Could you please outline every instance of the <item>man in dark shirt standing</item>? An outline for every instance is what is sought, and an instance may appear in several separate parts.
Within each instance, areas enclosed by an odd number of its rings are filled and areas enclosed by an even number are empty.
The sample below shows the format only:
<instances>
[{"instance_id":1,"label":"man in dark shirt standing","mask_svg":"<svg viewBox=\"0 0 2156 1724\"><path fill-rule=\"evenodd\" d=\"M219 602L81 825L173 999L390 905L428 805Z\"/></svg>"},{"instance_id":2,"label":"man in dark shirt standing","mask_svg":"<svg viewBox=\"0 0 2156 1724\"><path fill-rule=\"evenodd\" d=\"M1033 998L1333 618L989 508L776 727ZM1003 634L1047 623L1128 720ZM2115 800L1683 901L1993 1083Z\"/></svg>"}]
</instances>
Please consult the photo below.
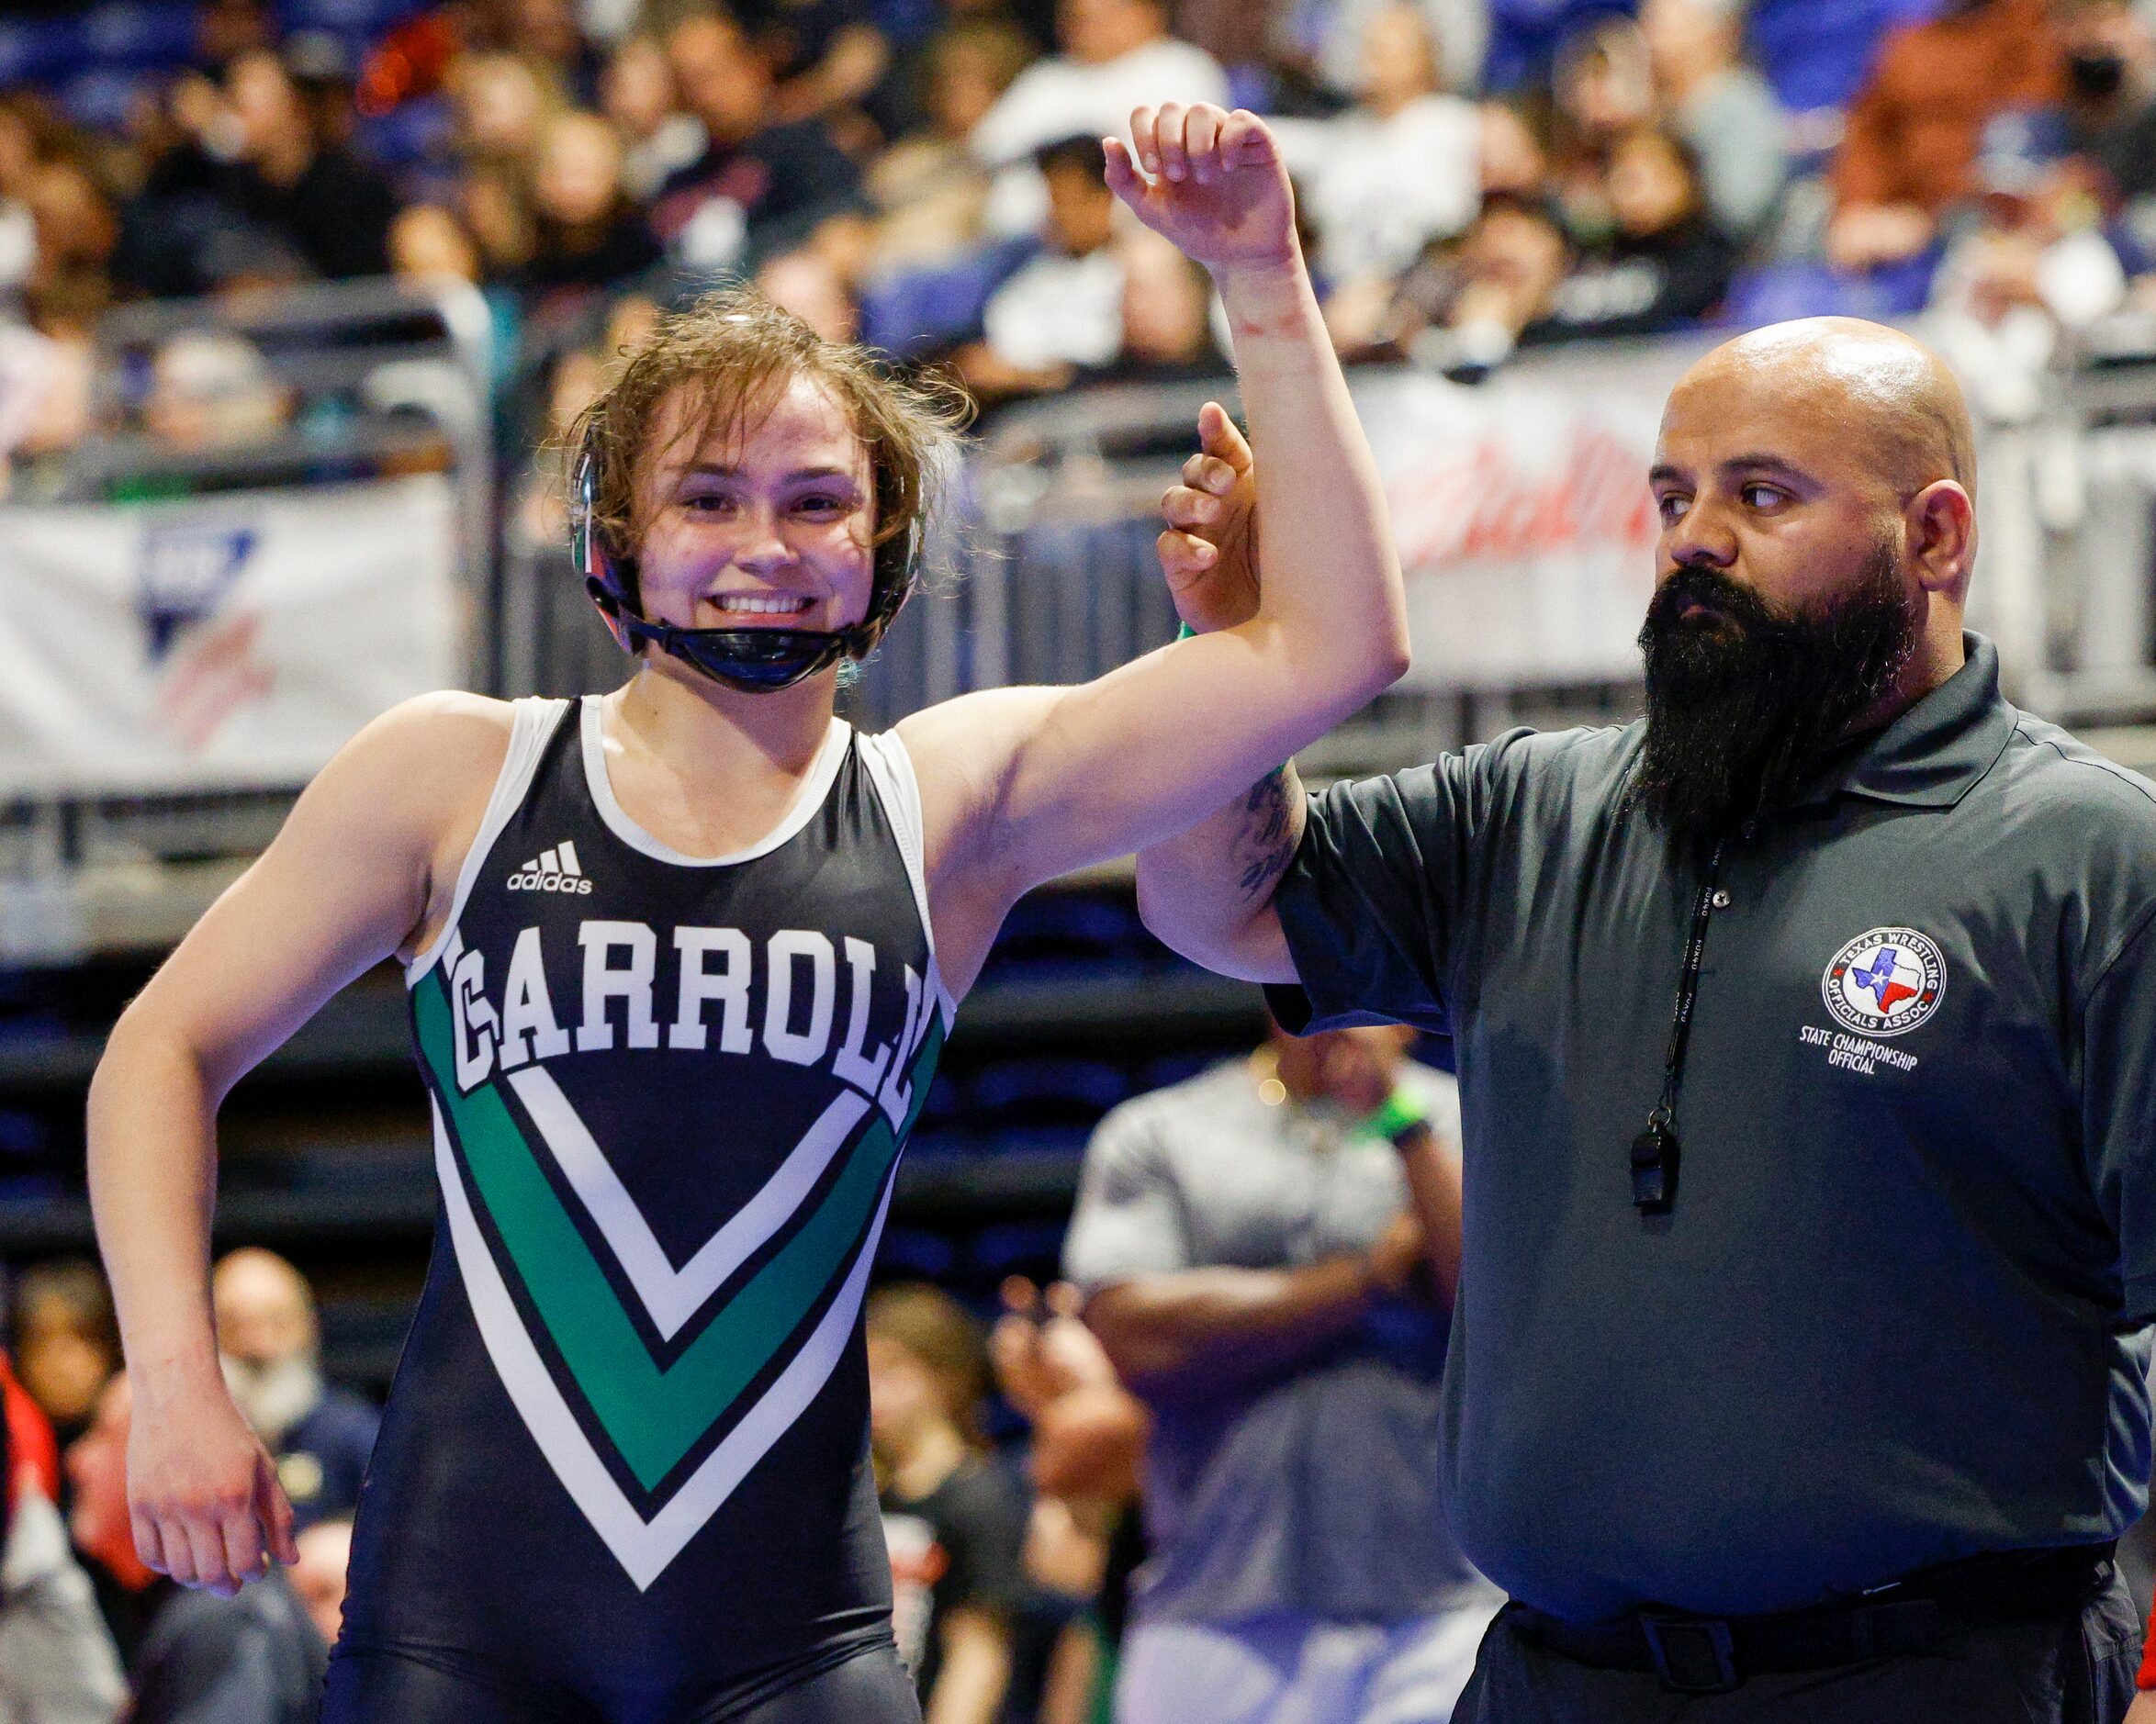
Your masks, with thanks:
<instances>
[{"instance_id":1,"label":"man in dark shirt standing","mask_svg":"<svg viewBox=\"0 0 2156 1724\"><path fill-rule=\"evenodd\" d=\"M398 208L388 179L323 131L321 114L308 100L300 81L275 50L260 49L241 53L225 67L216 91L202 88L185 106L198 132L155 162L145 185L124 212L122 245L115 267L129 284L156 296L203 293L234 272L242 258L258 268L265 256L294 274L340 281L387 274L387 233Z\"/></svg>"},{"instance_id":2,"label":"man in dark shirt standing","mask_svg":"<svg viewBox=\"0 0 2156 1724\"><path fill-rule=\"evenodd\" d=\"M1961 626L1975 546L1972 434L1958 386L1931 353L1883 327L1823 319L1756 331L1709 353L1670 397L1651 481L1661 521L1657 588L1644 627L1648 713L1623 729L1506 736L1423 767L1304 798L1289 769L1140 863L1140 901L1156 933L1215 969L1275 984L1282 1016L1321 1027L1378 1016L1451 1029L1463 1104L1465 1258L1445 1405L1454 1517L1466 1555L1508 1591L1460 1719L2118 1719L2128 1701L2139 1632L2108 1553L2147 1499L2156 1250L2156 790L2000 697L1995 652ZM1252 585L1247 449L1209 410L1207 445L1170 497L1162 558L1196 627L1241 615Z\"/></svg>"},{"instance_id":3,"label":"man in dark shirt standing","mask_svg":"<svg viewBox=\"0 0 2156 1724\"><path fill-rule=\"evenodd\" d=\"M665 47L686 107L705 128L711 142L703 154L667 177L654 203L651 224L678 263L694 274L720 274L804 237L820 218L848 207L859 190L859 172L819 118L774 123L775 85L770 68L731 17L701 11L672 26Z\"/></svg>"}]
</instances>

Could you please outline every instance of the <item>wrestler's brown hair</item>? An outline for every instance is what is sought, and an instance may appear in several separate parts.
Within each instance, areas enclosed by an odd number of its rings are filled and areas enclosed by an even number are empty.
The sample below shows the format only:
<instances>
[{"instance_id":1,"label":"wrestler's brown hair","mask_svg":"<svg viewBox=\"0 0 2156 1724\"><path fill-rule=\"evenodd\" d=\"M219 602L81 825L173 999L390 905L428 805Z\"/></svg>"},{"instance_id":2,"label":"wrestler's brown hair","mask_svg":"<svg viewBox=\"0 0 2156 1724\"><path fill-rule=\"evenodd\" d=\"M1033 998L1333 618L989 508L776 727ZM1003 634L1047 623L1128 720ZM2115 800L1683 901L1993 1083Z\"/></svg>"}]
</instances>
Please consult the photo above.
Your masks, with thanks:
<instances>
[{"instance_id":1,"label":"wrestler's brown hair","mask_svg":"<svg viewBox=\"0 0 2156 1724\"><path fill-rule=\"evenodd\" d=\"M661 409L678 388L694 392L679 435L698 442L738 438L755 426L794 379L807 377L831 391L868 452L876 506L873 540L879 595L912 575L904 565L967 419L970 404L955 388L901 379L869 348L824 341L799 318L779 308L751 286L707 293L681 310L659 314L645 337L621 351L618 367L601 394L575 418L558 449L564 481L574 483L576 464L588 453L594 468L591 521L634 597L633 564L641 537L638 485L649 464L666 452L650 447Z\"/></svg>"}]
</instances>

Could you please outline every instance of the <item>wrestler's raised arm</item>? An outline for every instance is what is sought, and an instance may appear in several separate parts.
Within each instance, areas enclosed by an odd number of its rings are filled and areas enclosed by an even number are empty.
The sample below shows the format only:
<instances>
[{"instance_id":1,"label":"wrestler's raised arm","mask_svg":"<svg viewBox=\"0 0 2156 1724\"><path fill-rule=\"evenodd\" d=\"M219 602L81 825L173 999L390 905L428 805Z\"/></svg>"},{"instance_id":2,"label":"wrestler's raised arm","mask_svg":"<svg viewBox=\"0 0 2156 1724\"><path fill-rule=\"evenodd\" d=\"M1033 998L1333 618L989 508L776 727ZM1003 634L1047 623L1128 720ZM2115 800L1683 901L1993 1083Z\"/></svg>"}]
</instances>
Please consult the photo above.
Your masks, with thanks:
<instances>
[{"instance_id":1,"label":"wrestler's raised arm","mask_svg":"<svg viewBox=\"0 0 2156 1724\"><path fill-rule=\"evenodd\" d=\"M1166 646L1083 687L989 690L924 711L899 727L920 773L935 915L946 973L962 988L1009 902L1027 888L1072 868L1155 843L1219 804L1367 702L1406 669L1405 604L1380 482L1328 338L1295 237L1292 194L1271 134L1253 114L1172 106L1133 117L1138 162L1112 139L1106 145L1108 183L1140 218L1210 270L1229 315L1244 409L1258 453L1268 532L1265 589L1236 625Z\"/></svg>"}]
</instances>

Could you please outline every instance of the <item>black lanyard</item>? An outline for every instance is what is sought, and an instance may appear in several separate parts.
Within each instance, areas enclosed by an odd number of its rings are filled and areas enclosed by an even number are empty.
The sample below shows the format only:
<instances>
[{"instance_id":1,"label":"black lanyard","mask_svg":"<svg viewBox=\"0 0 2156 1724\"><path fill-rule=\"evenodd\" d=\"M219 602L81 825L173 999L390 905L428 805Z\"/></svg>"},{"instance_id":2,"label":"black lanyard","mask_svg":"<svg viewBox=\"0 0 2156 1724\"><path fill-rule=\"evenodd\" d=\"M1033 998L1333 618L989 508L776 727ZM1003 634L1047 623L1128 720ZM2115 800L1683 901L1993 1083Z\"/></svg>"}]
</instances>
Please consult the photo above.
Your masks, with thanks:
<instances>
[{"instance_id":1,"label":"black lanyard","mask_svg":"<svg viewBox=\"0 0 2156 1724\"><path fill-rule=\"evenodd\" d=\"M1643 1215L1668 1214L1675 1201L1680 1145L1674 1127L1674 1114L1709 924L1716 903L1716 880L1723 846L1718 841L1712 851L1696 901L1675 1002L1659 1099L1648 1116L1645 1127L1632 1142L1630 1156L1634 1203Z\"/></svg>"}]
</instances>

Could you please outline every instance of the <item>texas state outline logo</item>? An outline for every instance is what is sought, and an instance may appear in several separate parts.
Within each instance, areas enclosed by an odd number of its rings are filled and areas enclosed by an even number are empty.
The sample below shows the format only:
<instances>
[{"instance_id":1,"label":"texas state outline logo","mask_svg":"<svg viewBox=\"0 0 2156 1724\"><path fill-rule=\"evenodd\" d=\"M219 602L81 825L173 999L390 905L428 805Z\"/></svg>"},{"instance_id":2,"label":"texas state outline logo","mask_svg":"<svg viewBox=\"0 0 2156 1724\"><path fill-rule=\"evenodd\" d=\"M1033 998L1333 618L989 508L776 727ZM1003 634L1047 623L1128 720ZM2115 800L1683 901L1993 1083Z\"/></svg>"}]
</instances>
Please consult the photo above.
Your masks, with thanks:
<instances>
[{"instance_id":1,"label":"texas state outline logo","mask_svg":"<svg viewBox=\"0 0 2156 1724\"><path fill-rule=\"evenodd\" d=\"M1824 1002L1834 1018L1847 1029L1871 1037L1892 1037L1913 1030L1934 1014L1944 993L1945 957L1936 941L1910 927L1890 926L1871 929L1846 944L1828 965L1821 984Z\"/></svg>"}]
</instances>

